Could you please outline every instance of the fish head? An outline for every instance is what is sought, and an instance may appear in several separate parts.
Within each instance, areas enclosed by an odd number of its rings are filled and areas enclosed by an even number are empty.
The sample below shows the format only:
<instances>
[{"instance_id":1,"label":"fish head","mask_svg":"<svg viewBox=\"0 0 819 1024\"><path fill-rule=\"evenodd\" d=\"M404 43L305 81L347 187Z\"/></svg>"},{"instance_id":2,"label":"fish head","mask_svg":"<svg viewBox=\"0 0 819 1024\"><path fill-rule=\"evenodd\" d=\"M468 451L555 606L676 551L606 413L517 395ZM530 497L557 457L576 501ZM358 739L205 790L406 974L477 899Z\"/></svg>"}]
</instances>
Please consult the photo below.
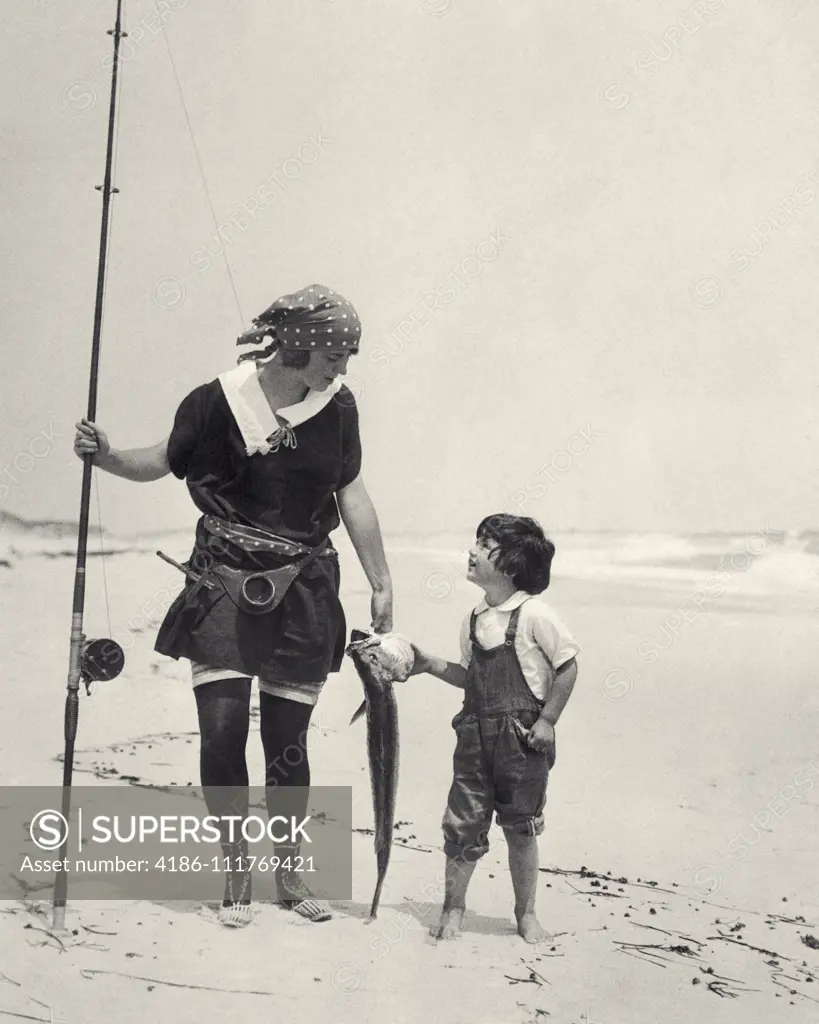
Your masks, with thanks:
<instances>
[{"instance_id":1,"label":"fish head","mask_svg":"<svg viewBox=\"0 0 819 1024\"><path fill-rule=\"evenodd\" d=\"M382 686L390 685L395 682L403 682L408 678L414 664L414 654L410 642L400 634L368 634L354 629L351 633L351 641L346 651L360 670L366 668L368 674L374 682Z\"/></svg>"}]
</instances>

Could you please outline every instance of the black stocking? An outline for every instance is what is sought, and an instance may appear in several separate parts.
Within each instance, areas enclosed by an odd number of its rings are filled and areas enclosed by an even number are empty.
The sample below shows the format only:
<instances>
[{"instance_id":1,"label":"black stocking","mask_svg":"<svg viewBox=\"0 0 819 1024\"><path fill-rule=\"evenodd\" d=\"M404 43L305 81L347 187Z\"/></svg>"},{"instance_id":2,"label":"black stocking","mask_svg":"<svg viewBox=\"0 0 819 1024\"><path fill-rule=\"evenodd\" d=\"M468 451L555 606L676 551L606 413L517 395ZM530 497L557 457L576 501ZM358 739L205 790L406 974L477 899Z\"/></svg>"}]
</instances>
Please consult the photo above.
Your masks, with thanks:
<instances>
[{"instance_id":1,"label":"black stocking","mask_svg":"<svg viewBox=\"0 0 819 1024\"><path fill-rule=\"evenodd\" d=\"M210 814L219 817L239 814L244 819L248 812L248 773L245 753L249 729L249 711L251 680L245 676L203 683L194 688L198 711L200 734L200 775L204 798ZM240 867L241 861L233 858L247 859L247 842L239 836L231 843L227 825L222 830L222 851L232 869L227 871L223 906L234 902L249 903L251 894L251 876Z\"/></svg>"},{"instance_id":2,"label":"black stocking","mask_svg":"<svg viewBox=\"0 0 819 1024\"><path fill-rule=\"evenodd\" d=\"M208 812L214 816L247 815L249 782L246 758L251 682L246 676L199 684L194 690L197 704L201 742L200 749L200 779ZM275 813L275 787L301 787L295 799L288 802L288 810L300 820L306 815L309 792L310 774L307 736L313 705L271 695L262 691L260 695L261 734L265 758L268 814ZM250 876L240 869L227 873L223 904L250 903ZM241 838L231 844L226 827L223 831L222 847L225 858L248 858L247 843ZM298 855L298 843L277 845L277 855L283 860Z\"/></svg>"},{"instance_id":3,"label":"black stocking","mask_svg":"<svg viewBox=\"0 0 819 1024\"><path fill-rule=\"evenodd\" d=\"M260 697L261 732L266 765L267 806L269 815L276 813L274 809L276 786L299 787L287 802L288 812L301 820L306 814L309 794L310 772L307 744L308 731L313 705L271 695L262 691ZM277 844L276 853L283 863L289 858L292 864L299 851L298 843ZM279 887L292 888L287 879L290 872L278 872Z\"/></svg>"}]
</instances>

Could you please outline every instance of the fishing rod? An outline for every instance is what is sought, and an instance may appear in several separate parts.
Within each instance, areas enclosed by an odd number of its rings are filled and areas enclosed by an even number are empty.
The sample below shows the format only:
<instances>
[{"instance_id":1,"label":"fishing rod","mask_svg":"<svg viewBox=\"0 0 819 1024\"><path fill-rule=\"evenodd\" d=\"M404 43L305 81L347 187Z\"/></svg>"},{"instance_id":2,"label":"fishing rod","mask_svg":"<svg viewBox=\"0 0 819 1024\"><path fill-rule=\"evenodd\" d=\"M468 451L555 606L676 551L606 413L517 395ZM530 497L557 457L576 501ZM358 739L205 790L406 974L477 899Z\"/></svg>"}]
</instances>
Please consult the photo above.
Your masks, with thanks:
<instances>
[{"instance_id":1,"label":"fishing rod","mask_svg":"<svg viewBox=\"0 0 819 1024\"><path fill-rule=\"evenodd\" d=\"M84 454L70 638L70 651L64 721L65 746L61 811L66 824L70 817L75 738L78 722L80 681L84 682L89 693L90 682L111 679L118 675L125 663L122 648L111 639L87 640L83 632L88 530L93 462L93 453ZM104 184L95 188L102 193L102 213L87 415L89 421L94 423L96 414L101 331L105 288L111 195L120 191L112 186L112 178L120 40L128 35L122 29L122 0L117 0L115 28L107 33L113 36L113 60ZM63 849L68 840L65 834L61 847L60 866L55 879L52 927L56 930L64 930L68 880Z\"/></svg>"}]
</instances>

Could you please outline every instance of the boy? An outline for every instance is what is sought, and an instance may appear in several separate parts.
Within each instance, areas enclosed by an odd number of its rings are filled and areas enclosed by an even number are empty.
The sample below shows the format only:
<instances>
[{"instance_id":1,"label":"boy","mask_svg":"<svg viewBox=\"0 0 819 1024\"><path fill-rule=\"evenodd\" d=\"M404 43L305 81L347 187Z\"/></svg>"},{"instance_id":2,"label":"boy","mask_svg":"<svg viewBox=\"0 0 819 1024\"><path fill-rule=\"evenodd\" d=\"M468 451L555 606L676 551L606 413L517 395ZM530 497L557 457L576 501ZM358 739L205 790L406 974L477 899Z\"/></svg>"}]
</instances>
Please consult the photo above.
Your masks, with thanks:
<instances>
[{"instance_id":1,"label":"boy","mask_svg":"<svg viewBox=\"0 0 819 1024\"><path fill-rule=\"evenodd\" d=\"M415 648L416 659L413 674L427 672L465 691L464 706L452 723L457 735L452 785L442 823L446 858L446 887L441 919L430 931L437 938L451 939L459 933L465 909L465 893L478 859L488 851L488 834L494 810L507 839L518 932L530 944L550 938L536 918L535 903L539 864L537 838L542 832L548 775L555 762L555 726L573 690L577 674L576 654L581 650L552 609L538 597L549 585L551 563L555 549L535 520L498 513L481 521L470 553L467 578L481 587L485 596L461 625L461 664L451 663Z\"/></svg>"}]
</instances>

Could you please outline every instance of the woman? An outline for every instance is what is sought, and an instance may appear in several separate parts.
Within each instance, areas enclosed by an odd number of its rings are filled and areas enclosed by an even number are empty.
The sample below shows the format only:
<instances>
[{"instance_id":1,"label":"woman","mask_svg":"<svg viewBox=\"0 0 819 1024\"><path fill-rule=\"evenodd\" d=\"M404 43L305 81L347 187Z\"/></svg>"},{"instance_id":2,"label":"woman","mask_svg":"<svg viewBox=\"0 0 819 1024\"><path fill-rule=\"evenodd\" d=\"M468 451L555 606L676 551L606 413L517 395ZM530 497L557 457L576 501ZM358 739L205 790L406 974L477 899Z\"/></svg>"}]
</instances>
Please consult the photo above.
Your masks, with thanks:
<instances>
[{"instance_id":1,"label":"woman","mask_svg":"<svg viewBox=\"0 0 819 1024\"><path fill-rule=\"evenodd\" d=\"M170 472L184 480L201 515L184 590L169 609L154 645L159 654L190 659L201 739L200 768L202 787L210 814L247 813L248 774L245 755L252 678L259 679L261 727L267 786L300 786L305 811L310 775L304 740L314 705L330 672L339 671L346 641L346 621L339 599L339 559L328 537L342 519L372 588L372 629L382 633L392 629L392 588L376 514L362 479L357 407L351 393L339 380L359 346L361 323L350 302L326 287L314 285L276 300L238 340L238 345L267 345L242 355L235 368L194 389L179 406L170 436L153 447L120 451L111 448L104 432L85 419L78 424L74 447L80 458L92 452L99 469L136 481L158 480ZM228 927L250 922L251 879L239 861L232 861L219 918ZM326 904L314 899L295 872L281 869L276 878L280 901L312 921L330 917ZM301 763L281 768L283 751L294 745L302 751ZM225 856L246 857L246 847L223 840ZM277 854L285 863L299 851L278 847Z\"/></svg>"}]
</instances>

